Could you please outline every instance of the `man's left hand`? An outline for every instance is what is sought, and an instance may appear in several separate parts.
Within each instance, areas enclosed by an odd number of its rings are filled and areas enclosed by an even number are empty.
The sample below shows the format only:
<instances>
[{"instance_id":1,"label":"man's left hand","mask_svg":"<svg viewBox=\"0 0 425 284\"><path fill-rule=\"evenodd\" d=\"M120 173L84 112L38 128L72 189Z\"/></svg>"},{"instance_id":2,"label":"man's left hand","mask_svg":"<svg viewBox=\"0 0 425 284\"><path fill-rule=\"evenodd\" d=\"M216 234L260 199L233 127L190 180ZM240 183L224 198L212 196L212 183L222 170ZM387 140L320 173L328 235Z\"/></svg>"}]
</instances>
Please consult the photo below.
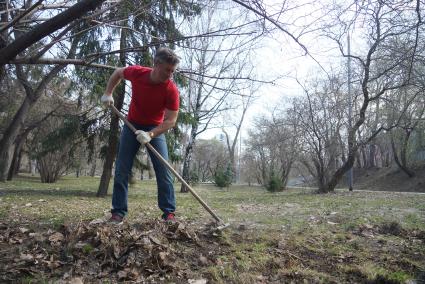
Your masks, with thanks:
<instances>
[{"instance_id":1,"label":"man's left hand","mask_svg":"<svg viewBox=\"0 0 425 284\"><path fill-rule=\"evenodd\" d=\"M151 141L151 137L148 132L142 131L143 130L138 130L134 133L137 135L136 139L142 144L144 145L145 144Z\"/></svg>"}]
</instances>

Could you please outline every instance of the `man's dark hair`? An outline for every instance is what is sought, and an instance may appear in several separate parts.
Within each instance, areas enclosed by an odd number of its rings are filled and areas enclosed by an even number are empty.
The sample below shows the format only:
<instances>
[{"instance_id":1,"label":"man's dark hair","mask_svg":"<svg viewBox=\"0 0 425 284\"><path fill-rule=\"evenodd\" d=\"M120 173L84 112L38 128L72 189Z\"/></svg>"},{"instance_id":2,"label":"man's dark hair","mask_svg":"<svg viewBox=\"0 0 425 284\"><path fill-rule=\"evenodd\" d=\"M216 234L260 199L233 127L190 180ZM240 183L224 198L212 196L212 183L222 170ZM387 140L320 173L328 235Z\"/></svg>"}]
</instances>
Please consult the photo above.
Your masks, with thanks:
<instances>
[{"instance_id":1,"label":"man's dark hair","mask_svg":"<svg viewBox=\"0 0 425 284\"><path fill-rule=\"evenodd\" d=\"M176 65L178 64L180 60L178 56L170 49L166 47L162 47L158 49L154 57L154 64L167 63L167 64Z\"/></svg>"}]
</instances>

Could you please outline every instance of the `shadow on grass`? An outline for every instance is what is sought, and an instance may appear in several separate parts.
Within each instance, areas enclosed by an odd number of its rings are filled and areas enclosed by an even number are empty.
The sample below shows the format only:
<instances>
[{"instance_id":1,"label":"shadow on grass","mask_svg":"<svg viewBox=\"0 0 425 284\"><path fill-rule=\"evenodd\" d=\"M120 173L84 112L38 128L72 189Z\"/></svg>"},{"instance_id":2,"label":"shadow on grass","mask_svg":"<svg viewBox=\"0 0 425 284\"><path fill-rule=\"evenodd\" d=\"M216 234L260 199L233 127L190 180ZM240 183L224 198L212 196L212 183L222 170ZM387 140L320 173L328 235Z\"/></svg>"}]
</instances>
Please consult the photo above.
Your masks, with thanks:
<instances>
[{"instance_id":1,"label":"shadow on grass","mask_svg":"<svg viewBox=\"0 0 425 284\"><path fill-rule=\"evenodd\" d=\"M96 192L90 191L79 190L59 189L38 189L22 188L20 189L4 189L0 190L0 196L11 195L18 195L35 196L40 195L40 196L44 195L51 196L69 196L92 197L96 197Z\"/></svg>"}]
</instances>

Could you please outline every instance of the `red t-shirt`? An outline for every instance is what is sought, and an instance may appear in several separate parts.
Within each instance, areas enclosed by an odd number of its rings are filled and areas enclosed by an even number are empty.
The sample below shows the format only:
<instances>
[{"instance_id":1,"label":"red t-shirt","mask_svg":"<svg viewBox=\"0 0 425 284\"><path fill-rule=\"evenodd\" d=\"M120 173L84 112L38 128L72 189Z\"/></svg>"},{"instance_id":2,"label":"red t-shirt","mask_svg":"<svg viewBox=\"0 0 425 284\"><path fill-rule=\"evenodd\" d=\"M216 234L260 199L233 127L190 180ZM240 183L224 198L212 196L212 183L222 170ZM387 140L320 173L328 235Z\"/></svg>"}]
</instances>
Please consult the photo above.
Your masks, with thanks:
<instances>
[{"instance_id":1,"label":"red t-shirt","mask_svg":"<svg viewBox=\"0 0 425 284\"><path fill-rule=\"evenodd\" d=\"M132 95L128 115L127 117L129 121L143 125L158 125L163 122L165 109L176 111L179 109L179 95L177 87L173 81L169 80L163 83L155 84L151 83L150 78L150 73L152 68L135 65L124 68L124 79L131 81L132 89Z\"/></svg>"}]
</instances>

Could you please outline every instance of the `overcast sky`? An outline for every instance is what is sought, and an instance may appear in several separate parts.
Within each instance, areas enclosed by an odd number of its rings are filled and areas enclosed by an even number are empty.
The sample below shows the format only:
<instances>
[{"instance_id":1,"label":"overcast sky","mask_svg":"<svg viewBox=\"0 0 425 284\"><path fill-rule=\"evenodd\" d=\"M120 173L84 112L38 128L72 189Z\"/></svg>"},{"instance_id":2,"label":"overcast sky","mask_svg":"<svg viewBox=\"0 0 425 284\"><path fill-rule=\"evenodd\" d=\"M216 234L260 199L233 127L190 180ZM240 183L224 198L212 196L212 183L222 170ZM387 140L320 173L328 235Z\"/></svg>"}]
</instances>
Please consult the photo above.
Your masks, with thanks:
<instances>
[{"instance_id":1,"label":"overcast sky","mask_svg":"<svg viewBox=\"0 0 425 284\"><path fill-rule=\"evenodd\" d=\"M323 72L321 68L329 69L336 68L342 68L344 61L334 43L321 37L317 37L317 33L309 33L304 36L300 37L301 43L307 47L310 55L306 55L302 49L296 42L283 32L279 30L275 30L272 34L267 35L261 42L262 47L255 50L255 55L253 56L254 64L257 73L261 79L268 80L281 78L276 80L274 85L266 84L262 85L257 92L259 97L248 111L244 126L243 136L246 136L246 131L252 127L252 123L255 118L264 115L268 115L272 109L278 106L282 106L286 100L293 96L303 95L303 91L296 81L295 78L302 82L309 79L319 76ZM286 23L292 22L295 23L293 31L290 25L284 26L296 35L298 35L297 26L299 27L306 23L315 19L324 19L326 12L318 7L326 1L321 1L321 3L304 1L294 1L291 5L305 5L301 8L293 9L292 12L284 14ZM214 129L203 134L201 138L211 138L220 133L219 129ZM276 9L280 9L283 1L266 0L269 5L274 4ZM314 29L319 25L319 20L309 28Z\"/></svg>"}]
</instances>

